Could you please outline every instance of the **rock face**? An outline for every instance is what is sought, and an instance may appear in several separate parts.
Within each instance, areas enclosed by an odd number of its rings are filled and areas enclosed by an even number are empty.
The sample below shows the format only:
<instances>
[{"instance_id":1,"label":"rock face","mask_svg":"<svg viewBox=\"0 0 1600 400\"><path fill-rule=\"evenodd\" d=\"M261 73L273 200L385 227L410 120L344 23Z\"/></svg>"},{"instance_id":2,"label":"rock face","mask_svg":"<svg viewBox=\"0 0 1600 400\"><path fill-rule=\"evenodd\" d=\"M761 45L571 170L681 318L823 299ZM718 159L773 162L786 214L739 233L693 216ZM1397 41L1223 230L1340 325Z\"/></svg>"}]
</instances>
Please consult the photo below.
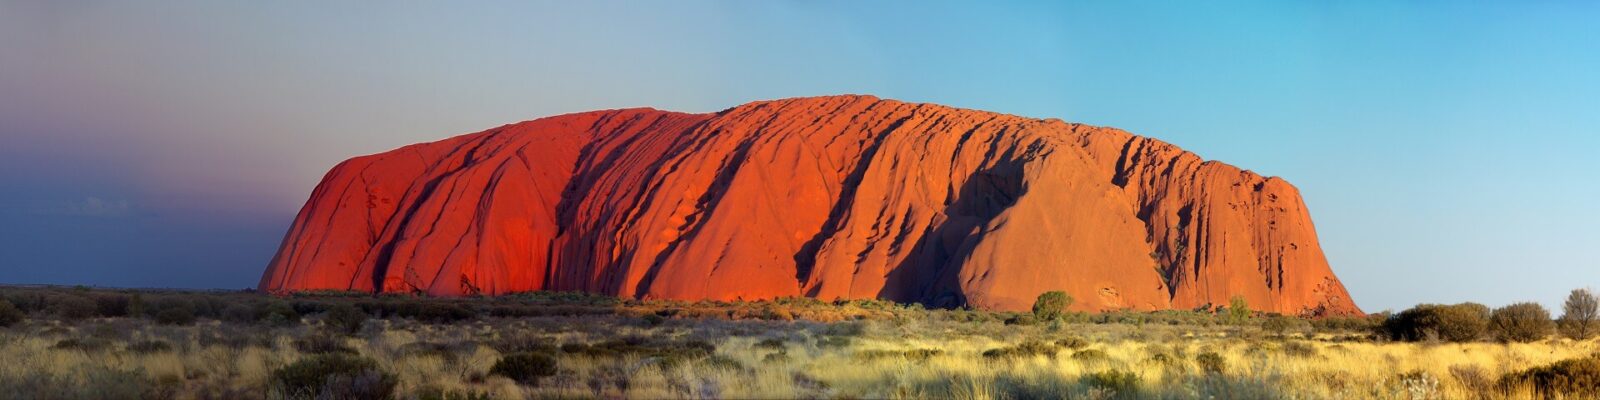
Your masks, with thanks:
<instances>
[{"instance_id":1,"label":"rock face","mask_svg":"<svg viewBox=\"0 0 1600 400\"><path fill-rule=\"evenodd\" d=\"M1292 184L1202 158L1166 143L1107 128L860 96L835 96L755 102L708 115L641 109L600 111L549 117L347 160L330 170L300 212L260 282L260 289L275 292L323 289L462 295L546 290L583 291L650 299L880 298L931 305L1022 310L1044 291L1064 290L1077 299L1074 310L1191 309L1243 296L1254 309L1292 314L1360 314L1325 260L1307 210Z\"/></svg>"}]
</instances>

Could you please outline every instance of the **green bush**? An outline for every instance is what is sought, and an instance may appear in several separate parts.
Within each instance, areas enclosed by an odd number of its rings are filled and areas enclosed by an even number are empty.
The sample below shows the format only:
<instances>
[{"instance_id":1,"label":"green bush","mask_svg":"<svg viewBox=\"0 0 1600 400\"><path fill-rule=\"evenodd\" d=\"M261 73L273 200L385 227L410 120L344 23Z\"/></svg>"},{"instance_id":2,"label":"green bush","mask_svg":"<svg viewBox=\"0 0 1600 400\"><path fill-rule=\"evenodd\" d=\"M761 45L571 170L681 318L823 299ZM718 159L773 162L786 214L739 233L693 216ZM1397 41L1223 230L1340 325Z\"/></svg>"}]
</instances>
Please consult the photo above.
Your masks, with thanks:
<instances>
[{"instance_id":1,"label":"green bush","mask_svg":"<svg viewBox=\"0 0 1600 400\"><path fill-rule=\"evenodd\" d=\"M785 344L782 339L774 338L770 338L759 341L753 346L757 348L768 349L781 349L785 348Z\"/></svg>"},{"instance_id":2,"label":"green bush","mask_svg":"<svg viewBox=\"0 0 1600 400\"><path fill-rule=\"evenodd\" d=\"M347 334L354 334L359 332L368 319L368 315L360 309L354 306L346 304L341 304L331 307L325 314L324 321L330 329Z\"/></svg>"},{"instance_id":3,"label":"green bush","mask_svg":"<svg viewBox=\"0 0 1600 400\"><path fill-rule=\"evenodd\" d=\"M1509 342L1529 342L1543 339L1551 334L1555 328L1555 324L1551 319L1549 313L1538 303L1524 302L1510 305L1496 309L1492 313L1490 320L1490 330L1498 340Z\"/></svg>"},{"instance_id":4,"label":"green bush","mask_svg":"<svg viewBox=\"0 0 1600 400\"><path fill-rule=\"evenodd\" d=\"M1251 318L1251 312L1247 300L1242 296L1236 295L1231 297L1229 306L1227 307L1228 317L1228 323L1236 325L1243 324Z\"/></svg>"},{"instance_id":5,"label":"green bush","mask_svg":"<svg viewBox=\"0 0 1600 400\"><path fill-rule=\"evenodd\" d=\"M1032 309L1033 316L1038 320L1045 321L1055 320L1061 317L1065 310L1073 304L1074 299L1062 291L1050 291L1041 294L1037 297Z\"/></svg>"},{"instance_id":6,"label":"green bush","mask_svg":"<svg viewBox=\"0 0 1600 400\"><path fill-rule=\"evenodd\" d=\"M1284 354L1296 357L1312 357L1318 355L1318 350L1312 345L1308 343L1299 341L1289 341L1283 345L1282 350Z\"/></svg>"},{"instance_id":7,"label":"green bush","mask_svg":"<svg viewBox=\"0 0 1600 400\"><path fill-rule=\"evenodd\" d=\"M988 358L1015 358L1037 356L1044 356L1053 358L1058 350L1055 345L1036 341L1026 341L1015 346L992 349L983 352L982 356Z\"/></svg>"},{"instance_id":8,"label":"green bush","mask_svg":"<svg viewBox=\"0 0 1600 400\"><path fill-rule=\"evenodd\" d=\"M1262 329L1267 332L1275 335L1282 336L1294 333L1302 333L1310 328L1310 324L1304 320L1298 318L1283 316L1273 316L1262 322Z\"/></svg>"},{"instance_id":9,"label":"green bush","mask_svg":"<svg viewBox=\"0 0 1600 400\"><path fill-rule=\"evenodd\" d=\"M1074 350L1080 350L1088 347L1091 344L1086 340L1079 337L1072 336L1059 339L1054 343L1059 347Z\"/></svg>"},{"instance_id":10,"label":"green bush","mask_svg":"<svg viewBox=\"0 0 1600 400\"><path fill-rule=\"evenodd\" d=\"M856 353L856 358L865 361L869 361L890 358L901 358L917 362L921 362L944 354L943 350L937 349L912 349L903 351L895 350L865 350Z\"/></svg>"},{"instance_id":11,"label":"green bush","mask_svg":"<svg viewBox=\"0 0 1600 400\"><path fill-rule=\"evenodd\" d=\"M1072 356L1073 359L1082 362L1102 361L1110 359L1109 354L1102 350L1096 349L1085 349L1074 352Z\"/></svg>"},{"instance_id":12,"label":"green bush","mask_svg":"<svg viewBox=\"0 0 1600 400\"><path fill-rule=\"evenodd\" d=\"M1017 314L1007 318L1002 322L1006 325L1013 325L1028 326L1035 325L1037 321L1036 317L1031 314Z\"/></svg>"},{"instance_id":13,"label":"green bush","mask_svg":"<svg viewBox=\"0 0 1600 400\"><path fill-rule=\"evenodd\" d=\"M26 319L26 315L13 304L9 301L4 299L0 299L0 327L8 327L21 322Z\"/></svg>"},{"instance_id":14,"label":"green bush","mask_svg":"<svg viewBox=\"0 0 1600 400\"><path fill-rule=\"evenodd\" d=\"M666 321L666 317L656 314L649 314L642 317L642 318L646 325L650 327L654 327L658 326L662 324Z\"/></svg>"},{"instance_id":15,"label":"green bush","mask_svg":"<svg viewBox=\"0 0 1600 400\"><path fill-rule=\"evenodd\" d=\"M1435 339L1456 342L1463 342L1475 340L1483 336L1487 330L1490 310L1484 305L1472 303L1463 303L1452 305L1422 304L1389 317L1383 324L1383 330L1392 340L1418 341Z\"/></svg>"},{"instance_id":16,"label":"green bush","mask_svg":"<svg viewBox=\"0 0 1600 400\"><path fill-rule=\"evenodd\" d=\"M1118 397L1130 398L1135 397L1141 378L1133 372L1113 369L1095 372L1084 376L1080 379L1084 385L1112 390Z\"/></svg>"},{"instance_id":17,"label":"green bush","mask_svg":"<svg viewBox=\"0 0 1600 400\"><path fill-rule=\"evenodd\" d=\"M1205 352L1196 356L1195 361L1202 370L1208 373L1219 374L1226 372L1226 361L1224 357L1217 353L1213 352Z\"/></svg>"},{"instance_id":18,"label":"green bush","mask_svg":"<svg viewBox=\"0 0 1600 400\"><path fill-rule=\"evenodd\" d=\"M541 353L529 353L525 352L507 355L495 363L489 372L492 374L507 377L519 383L536 386L542 378L554 375L557 371L555 358Z\"/></svg>"},{"instance_id":19,"label":"green bush","mask_svg":"<svg viewBox=\"0 0 1600 400\"><path fill-rule=\"evenodd\" d=\"M1544 398L1556 398L1565 396L1569 398L1595 398L1600 395L1600 354L1591 357L1563 360L1550 365L1532 368L1527 370L1505 375L1499 379L1498 384L1503 390L1510 391L1522 387L1529 387Z\"/></svg>"},{"instance_id":20,"label":"green bush","mask_svg":"<svg viewBox=\"0 0 1600 400\"><path fill-rule=\"evenodd\" d=\"M358 400L374 400L392 398L397 381L393 375L381 371L374 360L346 354L325 354L308 357L272 372L269 381L269 398L324 398Z\"/></svg>"}]
</instances>

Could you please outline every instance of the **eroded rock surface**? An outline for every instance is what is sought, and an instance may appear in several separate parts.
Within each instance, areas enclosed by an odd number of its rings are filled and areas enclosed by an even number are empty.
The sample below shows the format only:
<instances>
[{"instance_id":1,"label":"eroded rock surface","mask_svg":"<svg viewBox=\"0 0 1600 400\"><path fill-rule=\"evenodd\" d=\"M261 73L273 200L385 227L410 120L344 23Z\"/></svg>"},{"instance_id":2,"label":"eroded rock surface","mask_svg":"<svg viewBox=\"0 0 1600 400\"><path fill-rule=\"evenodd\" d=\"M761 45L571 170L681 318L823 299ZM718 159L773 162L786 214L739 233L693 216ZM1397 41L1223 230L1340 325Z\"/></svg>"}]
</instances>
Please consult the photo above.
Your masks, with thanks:
<instances>
[{"instance_id":1,"label":"eroded rock surface","mask_svg":"<svg viewBox=\"0 0 1600 400\"><path fill-rule=\"evenodd\" d=\"M706 115L639 109L600 111L549 117L347 160L331 169L303 207L259 284L273 292L324 289L463 295L545 290L584 291L642 298L748 300L795 296L823 298L881 298L943 306L967 304L988 309L1026 310L1040 292L1063 289L1077 299L1074 309L1191 309L1243 295L1255 309L1292 314L1359 314L1327 264L1306 208L1292 184L1196 156L1171 145L1113 129L855 95L756 102Z\"/></svg>"}]
</instances>

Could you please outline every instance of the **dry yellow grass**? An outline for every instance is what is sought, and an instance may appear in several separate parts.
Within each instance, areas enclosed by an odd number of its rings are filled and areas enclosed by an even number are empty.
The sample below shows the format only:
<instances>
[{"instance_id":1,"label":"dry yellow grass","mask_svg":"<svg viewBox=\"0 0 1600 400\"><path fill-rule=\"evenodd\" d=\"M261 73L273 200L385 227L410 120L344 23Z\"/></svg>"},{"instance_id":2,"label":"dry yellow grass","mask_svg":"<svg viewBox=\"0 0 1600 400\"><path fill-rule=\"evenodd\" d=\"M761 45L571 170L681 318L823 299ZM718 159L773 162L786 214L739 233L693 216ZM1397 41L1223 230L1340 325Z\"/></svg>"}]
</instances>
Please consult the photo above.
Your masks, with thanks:
<instances>
[{"instance_id":1,"label":"dry yellow grass","mask_svg":"<svg viewBox=\"0 0 1600 400\"><path fill-rule=\"evenodd\" d=\"M1049 328L941 322L873 323L858 335L828 335L816 324L676 321L653 329L599 317L598 329L570 329L561 321L504 320L456 325L434 325L378 320L362 335L342 339L346 345L398 378L400 398L413 398L422 392L474 393L497 398L923 398L990 399L1021 398L1198 398L1409 399L1532 398L1526 389L1505 394L1490 387L1500 375L1600 351L1600 344L1557 339L1523 344L1478 343L1444 344L1341 341L1328 337L1268 339L1249 329L1077 324ZM245 345L208 343L197 339L224 327L214 322L179 328L138 324L125 338L112 338L103 349L53 349L62 339L92 337L88 327L40 323L0 332L0 390L15 398L150 396L262 398L270 372L305 356L293 344L297 337L319 334L311 324L256 332L260 340ZM446 354L406 351L416 343L489 343L509 335L531 335L551 345L598 342L621 337L643 337L664 341L703 338L716 346L715 356L672 366L639 354L602 355L562 354L558 359L559 373L538 386L521 385L488 372L501 353L486 345L458 346ZM1058 348L1054 355L1040 354L1007 358L985 357L984 352L1030 341L1050 341L1071 336L1089 338L1086 349ZM140 339L170 341L174 349L143 354L125 348ZM1222 373L1206 373L1195 358L1208 351L1222 356L1226 365ZM1121 385L1086 378L1109 370L1130 373L1134 381ZM939 353L926 357L894 355L934 349ZM1080 351L1103 353L1103 358L1075 356Z\"/></svg>"}]
</instances>

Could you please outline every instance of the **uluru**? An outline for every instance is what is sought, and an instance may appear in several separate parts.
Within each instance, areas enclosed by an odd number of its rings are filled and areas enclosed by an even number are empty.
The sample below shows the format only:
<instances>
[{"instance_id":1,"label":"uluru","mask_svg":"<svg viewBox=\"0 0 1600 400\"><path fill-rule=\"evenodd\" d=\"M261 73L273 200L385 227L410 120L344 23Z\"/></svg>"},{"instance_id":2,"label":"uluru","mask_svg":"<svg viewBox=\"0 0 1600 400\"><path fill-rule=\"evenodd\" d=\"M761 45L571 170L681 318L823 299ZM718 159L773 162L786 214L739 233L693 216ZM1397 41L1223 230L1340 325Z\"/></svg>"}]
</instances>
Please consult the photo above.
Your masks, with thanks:
<instances>
[{"instance_id":1,"label":"uluru","mask_svg":"<svg viewBox=\"0 0 1600 400\"><path fill-rule=\"evenodd\" d=\"M1025 310L1041 292L1061 290L1076 298L1073 310L1185 310L1225 304L1240 295L1256 310L1303 316L1361 314L1323 256L1308 210L1294 185L1201 157L1167 143L1111 128L854 95L759 101L712 113L680 113L645 108L598 111L547 117L347 160L331 168L301 209L258 284L262 291L342 290L443 296L494 295L531 291L580 291L643 299L755 300L788 297L831 299L877 298L933 306Z\"/></svg>"}]
</instances>

